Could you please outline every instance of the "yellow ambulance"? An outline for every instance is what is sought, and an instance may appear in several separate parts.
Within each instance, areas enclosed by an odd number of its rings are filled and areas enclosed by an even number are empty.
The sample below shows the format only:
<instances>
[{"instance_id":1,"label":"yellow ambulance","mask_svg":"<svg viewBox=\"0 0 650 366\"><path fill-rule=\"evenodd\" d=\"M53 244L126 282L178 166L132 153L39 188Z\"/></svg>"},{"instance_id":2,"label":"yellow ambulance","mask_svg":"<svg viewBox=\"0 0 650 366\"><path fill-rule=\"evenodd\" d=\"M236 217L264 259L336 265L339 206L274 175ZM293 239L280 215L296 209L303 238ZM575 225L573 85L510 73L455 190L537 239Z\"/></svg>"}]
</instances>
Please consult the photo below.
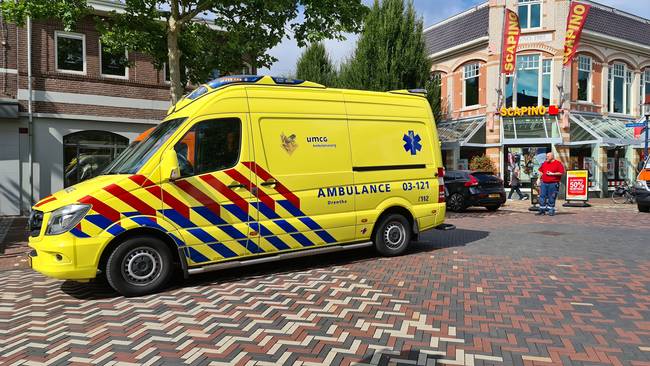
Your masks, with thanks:
<instances>
[{"instance_id":1,"label":"yellow ambulance","mask_svg":"<svg viewBox=\"0 0 650 366\"><path fill-rule=\"evenodd\" d=\"M171 107L167 117L143 141L128 148L98 176L44 198L33 207L30 219L31 268L53 278L84 281L103 275L115 290L129 297L159 291L175 273L190 274L321 253L372 246L384 256L400 255L419 233L445 222L445 199L440 144L429 105L421 91L374 92L328 88L312 82L265 76L237 76L220 78L201 86Z\"/></svg>"}]
</instances>

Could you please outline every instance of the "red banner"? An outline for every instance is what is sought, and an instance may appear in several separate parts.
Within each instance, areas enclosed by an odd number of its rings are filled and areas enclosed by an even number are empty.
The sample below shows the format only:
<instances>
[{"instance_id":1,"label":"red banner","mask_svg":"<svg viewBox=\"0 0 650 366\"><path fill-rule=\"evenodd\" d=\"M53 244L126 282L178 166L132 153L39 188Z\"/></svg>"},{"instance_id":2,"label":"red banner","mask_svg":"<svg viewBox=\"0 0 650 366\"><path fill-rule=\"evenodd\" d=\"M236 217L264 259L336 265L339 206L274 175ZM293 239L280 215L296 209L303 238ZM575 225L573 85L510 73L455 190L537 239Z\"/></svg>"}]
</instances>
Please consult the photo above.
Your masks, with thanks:
<instances>
[{"instance_id":1,"label":"red banner","mask_svg":"<svg viewBox=\"0 0 650 366\"><path fill-rule=\"evenodd\" d=\"M508 75L514 73L516 68L516 52L518 45L521 32L518 14L512 10L506 9L504 25L503 44L501 68L501 72Z\"/></svg>"},{"instance_id":2,"label":"red banner","mask_svg":"<svg viewBox=\"0 0 650 366\"><path fill-rule=\"evenodd\" d=\"M567 26L564 47L564 52L563 65L568 65L572 60L575 55L583 28L591 6L589 5L576 2L571 2L569 13L567 20Z\"/></svg>"}]
</instances>

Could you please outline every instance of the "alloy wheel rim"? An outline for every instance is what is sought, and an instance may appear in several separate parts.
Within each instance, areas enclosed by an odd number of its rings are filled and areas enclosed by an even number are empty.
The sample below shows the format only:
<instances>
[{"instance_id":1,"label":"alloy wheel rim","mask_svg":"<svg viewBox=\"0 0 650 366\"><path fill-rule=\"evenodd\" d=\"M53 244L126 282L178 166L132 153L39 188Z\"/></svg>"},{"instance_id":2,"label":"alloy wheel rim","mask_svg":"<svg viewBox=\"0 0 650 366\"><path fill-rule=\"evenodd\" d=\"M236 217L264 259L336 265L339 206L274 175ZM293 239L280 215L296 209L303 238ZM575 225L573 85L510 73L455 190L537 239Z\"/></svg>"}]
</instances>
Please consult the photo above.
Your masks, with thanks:
<instances>
[{"instance_id":1,"label":"alloy wheel rim","mask_svg":"<svg viewBox=\"0 0 650 366\"><path fill-rule=\"evenodd\" d=\"M127 282L134 285L146 285L157 279L162 271L162 258L158 252L148 247L139 247L128 252L122 263L122 273Z\"/></svg>"},{"instance_id":2,"label":"alloy wheel rim","mask_svg":"<svg viewBox=\"0 0 650 366\"><path fill-rule=\"evenodd\" d=\"M456 210L460 209L461 205L460 198L457 194L453 194L451 198L451 205L454 210Z\"/></svg>"}]
</instances>

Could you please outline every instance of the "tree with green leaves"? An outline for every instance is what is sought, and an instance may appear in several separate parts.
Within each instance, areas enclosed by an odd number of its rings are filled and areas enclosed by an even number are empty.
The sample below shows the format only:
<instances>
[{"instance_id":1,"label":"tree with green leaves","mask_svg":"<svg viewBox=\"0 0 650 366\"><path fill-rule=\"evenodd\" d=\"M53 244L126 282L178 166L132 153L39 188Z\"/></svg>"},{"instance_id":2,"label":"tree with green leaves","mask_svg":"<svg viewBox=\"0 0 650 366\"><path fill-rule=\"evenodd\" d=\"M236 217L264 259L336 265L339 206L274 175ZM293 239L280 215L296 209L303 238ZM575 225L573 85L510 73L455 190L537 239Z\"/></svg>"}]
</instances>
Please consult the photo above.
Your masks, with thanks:
<instances>
[{"instance_id":1,"label":"tree with green leaves","mask_svg":"<svg viewBox=\"0 0 650 366\"><path fill-rule=\"evenodd\" d=\"M322 43L318 42L319 43L314 43L304 50L297 63L296 70L296 77L299 79L307 80L329 86L333 86L336 78L336 71L333 65L325 47Z\"/></svg>"},{"instance_id":2,"label":"tree with green leaves","mask_svg":"<svg viewBox=\"0 0 650 366\"><path fill-rule=\"evenodd\" d=\"M143 53L152 57L154 63L159 69L167 62L170 78L170 91L173 104L182 96L187 81L198 84L206 81L212 69L233 70L242 66L245 59L254 67L267 67L277 60L268 54L268 50L281 42L288 32L292 33L299 46L329 38L342 40L344 32L358 32L368 9L358 0L239 0L122 0L123 11L114 11L105 17L97 17L98 27L101 33L102 44L110 53L125 49ZM91 14L92 10L85 0L16 0L2 2L0 6L4 19L23 25L28 17L35 19L56 19L61 21L67 30L73 30L80 19Z\"/></svg>"},{"instance_id":3,"label":"tree with green leaves","mask_svg":"<svg viewBox=\"0 0 650 366\"><path fill-rule=\"evenodd\" d=\"M431 74L426 83L427 97L431 106L434 118L436 122L440 122L443 116L441 96L442 91L440 75Z\"/></svg>"},{"instance_id":4,"label":"tree with green leaves","mask_svg":"<svg viewBox=\"0 0 650 366\"><path fill-rule=\"evenodd\" d=\"M417 16L412 1L396 0L376 0L365 19L364 28L357 43L357 47L351 59L343 65L341 71L342 83L345 87L359 89L382 91L400 89L422 88L426 86L430 73L431 63L426 54L422 19Z\"/></svg>"}]
</instances>

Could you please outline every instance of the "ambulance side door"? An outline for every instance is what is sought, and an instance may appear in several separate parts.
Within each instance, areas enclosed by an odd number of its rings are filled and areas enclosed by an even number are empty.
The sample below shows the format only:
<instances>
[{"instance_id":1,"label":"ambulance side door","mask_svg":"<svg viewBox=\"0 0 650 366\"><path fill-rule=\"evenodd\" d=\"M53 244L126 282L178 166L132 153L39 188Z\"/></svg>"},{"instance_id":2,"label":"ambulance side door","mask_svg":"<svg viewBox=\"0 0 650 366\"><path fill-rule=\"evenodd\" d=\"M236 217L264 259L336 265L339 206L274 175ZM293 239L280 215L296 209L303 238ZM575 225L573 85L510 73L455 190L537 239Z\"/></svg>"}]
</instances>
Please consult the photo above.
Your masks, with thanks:
<instances>
[{"instance_id":1,"label":"ambulance side door","mask_svg":"<svg viewBox=\"0 0 650 366\"><path fill-rule=\"evenodd\" d=\"M162 198L164 203L163 214L181 228L181 233L186 244L185 252L190 266L222 261L244 256L250 255L249 226L255 219L251 217L250 205L255 199L240 178L251 179L250 172L241 162L250 160L252 155L250 144L250 131L247 113L205 115L194 124L174 146L179 162L180 178L163 184Z\"/></svg>"}]
</instances>

